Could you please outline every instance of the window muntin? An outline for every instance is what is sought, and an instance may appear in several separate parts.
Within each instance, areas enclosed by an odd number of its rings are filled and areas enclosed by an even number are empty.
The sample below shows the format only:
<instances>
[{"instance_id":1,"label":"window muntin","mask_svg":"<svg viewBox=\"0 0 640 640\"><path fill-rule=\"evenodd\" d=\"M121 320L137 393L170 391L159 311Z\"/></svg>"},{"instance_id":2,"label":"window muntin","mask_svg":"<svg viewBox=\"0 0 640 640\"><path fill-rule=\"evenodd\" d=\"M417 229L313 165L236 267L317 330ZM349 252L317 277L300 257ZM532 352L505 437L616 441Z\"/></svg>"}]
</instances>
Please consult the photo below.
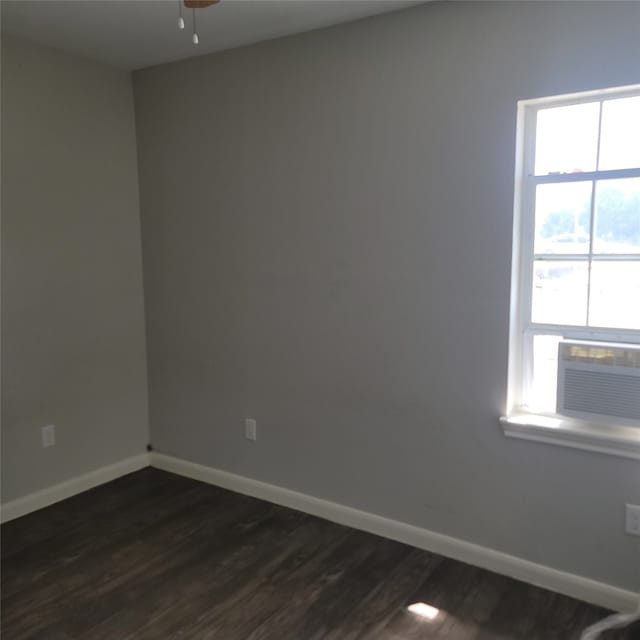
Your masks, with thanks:
<instances>
[{"instance_id":1,"label":"window muntin","mask_svg":"<svg viewBox=\"0 0 640 640\"><path fill-rule=\"evenodd\" d=\"M518 372L511 378L517 388L510 390L512 405L534 411L554 412L558 341L564 338L640 343L640 91L639 87L522 103L520 113L524 123L520 186L520 201L516 203L520 234L518 239L517 308L513 325L511 364Z\"/></svg>"}]
</instances>

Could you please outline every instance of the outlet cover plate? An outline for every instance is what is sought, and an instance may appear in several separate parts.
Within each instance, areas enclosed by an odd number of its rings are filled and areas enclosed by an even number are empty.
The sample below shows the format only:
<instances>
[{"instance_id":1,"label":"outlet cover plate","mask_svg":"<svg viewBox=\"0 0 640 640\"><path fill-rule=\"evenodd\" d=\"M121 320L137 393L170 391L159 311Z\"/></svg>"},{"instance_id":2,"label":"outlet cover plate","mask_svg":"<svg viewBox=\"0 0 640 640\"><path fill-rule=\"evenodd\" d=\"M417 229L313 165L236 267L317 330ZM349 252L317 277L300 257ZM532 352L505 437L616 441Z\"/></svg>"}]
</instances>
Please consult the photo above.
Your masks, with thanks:
<instances>
[{"instance_id":1,"label":"outlet cover plate","mask_svg":"<svg viewBox=\"0 0 640 640\"><path fill-rule=\"evenodd\" d=\"M640 536L640 505L626 504L625 532L629 534Z\"/></svg>"},{"instance_id":2,"label":"outlet cover plate","mask_svg":"<svg viewBox=\"0 0 640 640\"><path fill-rule=\"evenodd\" d=\"M245 420L245 437L249 440L255 441L257 437L257 424L255 419L247 418Z\"/></svg>"},{"instance_id":3,"label":"outlet cover plate","mask_svg":"<svg viewBox=\"0 0 640 640\"><path fill-rule=\"evenodd\" d=\"M55 425L49 424L50 425L43 426L41 430L42 442L42 447L44 448L54 446L56 443Z\"/></svg>"}]
</instances>

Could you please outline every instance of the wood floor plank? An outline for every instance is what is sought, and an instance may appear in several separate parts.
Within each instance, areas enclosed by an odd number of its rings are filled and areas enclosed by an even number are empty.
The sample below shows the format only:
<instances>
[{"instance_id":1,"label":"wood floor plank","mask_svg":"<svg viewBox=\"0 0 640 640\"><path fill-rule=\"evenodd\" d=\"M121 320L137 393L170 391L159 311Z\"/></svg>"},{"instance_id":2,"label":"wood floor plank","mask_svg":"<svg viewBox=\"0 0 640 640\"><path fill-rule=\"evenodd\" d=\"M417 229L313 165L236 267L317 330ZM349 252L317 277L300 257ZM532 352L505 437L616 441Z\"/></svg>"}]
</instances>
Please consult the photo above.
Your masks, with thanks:
<instances>
[{"instance_id":1,"label":"wood floor plank","mask_svg":"<svg viewBox=\"0 0 640 640\"><path fill-rule=\"evenodd\" d=\"M122 630L132 627L131 616L123 627L122 618L113 615L128 611L133 603L144 616L145 621L150 619L149 605L162 594L166 594L164 612L170 612L172 618L177 618L181 603L189 602L194 586L194 578L211 574L218 576L227 553L236 547L243 538L252 537L262 530L271 531L273 524L272 505L260 505L260 512L253 506L252 511L241 514L236 510L214 516L215 527L203 527L182 542L178 541L171 543L171 555L153 553L143 574L127 573L120 582L117 589L110 589L104 598L108 603L100 613L81 620L76 616L70 616L70 622L64 625L75 637L96 637L101 633L107 637L140 637L142 633L140 626L122 635ZM154 600L147 599L147 593L153 594ZM242 521L243 527L239 526L238 519ZM207 559L205 564L202 559L204 555Z\"/></svg>"},{"instance_id":2,"label":"wood floor plank","mask_svg":"<svg viewBox=\"0 0 640 640\"><path fill-rule=\"evenodd\" d=\"M99 547L90 558L65 564L44 579L38 579L32 588L3 598L2 628L8 628L16 638L27 637L30 630L43 628L56 615L63 618L66 624L84 625L83 620L89 618L93 623L111 614L122 600L122 589L128 582L142 579L159 568L178 563L201 552L193 536L215 536L226 527L234 525L243 514L257 520L271 507L264 503L255 504L248 499L237 500L226 492L232 501L220 514L211 502L209 487L200 484L189 497L182 495L180 507L176 507L170 516L136 533L131 539L117 540L111 546Z\"/></svg>"},{"instance_id":3,"label":"wood floor plank","mask_svg":"<svg viewBox=\"0 0 640 640\"><path fill-rule=\"evenodd\" d=\"M192 495L201 496L206 495L201 487L179 483L175 486L168 485L164 490L135 496L110 506L103 515L82 511L67 515L67 520L81 520L82 524L72 527L66 524L62 531L3 558L3 596L7 597L27 588L32 591L40 581L50 584L48 574L71 564L79 567L85 557L93 556L105 547L112 548L123 542L136 539L141 531L175 515L181 505L190 503Z\"/></svg>"},{"instance_id":4,"label":"wood floor plank","mask_svg":"<svg viewBox=\"0 0 640 640\"><path fill-rule=\"evenodd\" d=\"M157 496L162 497L165 492L178 492L192 488L192 482L188 479L174 476L152 468L147 468L138 472L129 474L55 504L11 521L2 525L2 537L1 544L3 561L25 548L34 547L52 537L65 536L97 522L103 522L114 516L126 517L126 504L138 509ZM79 518L77 514L82 514L84 518Z\"/></svg>"},{"instance_id":5,"label":"wood floor plank","mask_svg":"<svg viewBox=\"0 0 640 640\"><path fill-rule=\"evenodd\" d=\"M3 640L315 640L578 640L582 628L608 614L605 610L480 569L288 509L153 469L142 470L2 526L2 561L1 628ZM433 621L420 618L406 608L418 600L441 610ZM600 640L640 640L640 625L606 634Z\"/></svg>"},{"instance_id":6,"label":"wood floor plank","mask_svg":"<svg viewBox=\"0 0 640 640\"><path fill-rule=\"evenodd\" d=\"M308 539L303 530L305 525L297 526L306 518L301 514L295 514L296 518L283 519L277 507L271 506L271 519L265 521L262 527L237 531L230 528L225 535L219 536L211 544L204 563L200 554L193 562L185 564L158 577L145 596L136 600L135 611L123 609L118 614L91 631L91 638L111 638L117 630L122 628L126 618L126 628L131 630L129 637L141 638L174 637L186 637L187 629L203 618L232 605L235 598L241 597L242 592L250 589L257 576L282 554L296 552L297 546L305 544ZM133 585L133 591L139 591L138 585Z\"/></svg>"},{"instance_id":7,"label":"wood floor plank","mask_svg":"<svg viewBox=\"0 0 640 640\"><path fill-rule=\"evenodd\" d=\"M317 569L312 585L297 589L293 594L285 611L281 610L248 636L251 640L272 640L279 637L326 638L336 626L340 626L351 617L353 611L361 601L365 600L391 569L405 559L411 552L410 547L361 532L355 532L342 554L326 558Z\"/></svg>"},{"instance_id":8,"label":"wood floor plank","mask_svg":"<svg viewBox=\"0 0 640 640\"><path fill-rule=\"evenodd\" d=\"M295 550L282 550L264 570L252 575L250 580L245 579L244 583L240 589L225 595L224 599L212 604L208 610L191 623L184 626L179 637L204 639L209 638L249 638L255 629L278 612L288 615L293 597L309 585L314 583L316 573L326 557L337 554L342 554L345 542L354 532L347 529L316 521L310 521L304 525L312 528L313 536L307 540L303 546ZM150 635L149 639L156 636Z\"/></svg>"},{"instance_id":9,"label":"wood floor plank","mask_svg":"<svg viewBox=\"0 0 640 640\"><path fill-rule=\"evenodd\" d=\"M367 640L379 634L396 612L403 609L411 603L409 595L434 569L444 558L412 548L407 556L390 569L373 588L367 596L359 602L355 603L343 623L338 627L327 631L326 638L330 640Z\"/></svg>"}]
</instances>

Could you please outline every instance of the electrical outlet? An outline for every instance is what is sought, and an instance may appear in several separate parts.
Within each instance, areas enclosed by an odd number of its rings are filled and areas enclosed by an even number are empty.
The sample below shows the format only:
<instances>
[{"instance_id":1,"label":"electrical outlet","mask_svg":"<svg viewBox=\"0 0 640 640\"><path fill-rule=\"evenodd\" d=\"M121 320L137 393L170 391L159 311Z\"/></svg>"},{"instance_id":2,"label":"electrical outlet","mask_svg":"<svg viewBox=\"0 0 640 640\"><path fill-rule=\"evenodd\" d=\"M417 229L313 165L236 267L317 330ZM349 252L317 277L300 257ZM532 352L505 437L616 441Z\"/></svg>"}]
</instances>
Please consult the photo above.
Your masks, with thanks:
<instances>
[{"instance_id":1,"label":"electrical outlet","mask_svg":"<svg viewBox=\"0 0 640 640\"><path fill-rule=\"evenodd\" d=\"M247 418L245 420L245 437L249 440L255 441L257 436L257 424L255 419Z\"/></svg>"},{"instance_id":2,"label":"electrical outlet","mask_svg":"<svg viewBox=\"0 0 640 640\"><path fill-rule=\"evenodd\" d=\"M56 444L55 425L52 424L41 427L42 447L46 448L52 446Z\"/></svg>"},{"instance_id":3,"label":"electrical outlet","mask_svg":"<svg viewBox=\"0 0 640 640\"><path fill-rule=\"evenodd\" d=\"M640 536L640 505L626 504L626 520L625 529L628 534Z\"/></svg>"}]
</instances>

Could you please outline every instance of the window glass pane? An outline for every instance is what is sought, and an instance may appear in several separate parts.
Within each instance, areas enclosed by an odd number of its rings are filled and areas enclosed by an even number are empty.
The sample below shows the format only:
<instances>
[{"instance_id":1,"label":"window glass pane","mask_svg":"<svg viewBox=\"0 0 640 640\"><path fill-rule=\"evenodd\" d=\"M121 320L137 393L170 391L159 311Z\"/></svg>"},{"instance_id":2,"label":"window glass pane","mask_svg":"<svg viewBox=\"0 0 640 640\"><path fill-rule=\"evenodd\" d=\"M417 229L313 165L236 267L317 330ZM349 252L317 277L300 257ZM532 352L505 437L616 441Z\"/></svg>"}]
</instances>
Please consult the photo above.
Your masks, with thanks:
<instances>
[{"instance_id":1,"label":"window glass pane","mask_svg":"<svg viewBox=\"0 0 640 640\"><path fill-rule=\"evenodd\" d=\"M640 96L610 100L603 102L602 125L600 147L599 170L607 170L640 167Z\"/></svg>"},{"instance_id":2,"label":"window glass pane","mask_svg":"<svg viewBox=\"0 0 640 640\"><path fill-rule=\"evenodd\" d=\"M635 329L640 329L640 261L636 262L617 261L613 262L603 262L593 261L591 269L591 287L589 311L589 326Z\"/></svg>"},{"instance_id":3,"label":"window glass pane","mask_svg":"<svg viewBox=\"0 0 640 640\"><path fill-rule=\"evenodd\" d=\"M595 170L599 120L599 102L594 102L568 106L538 110L536 126L535 175L545 175L551 173L576 173Z\"/></svg>"},{"instance_id":4,"label":"window glass pane","mask_svg":"<svg viewBox=\"0 0 640 640\"><path fill-rule=\"evenodd\" d=\"M532 303L532 321L537 323L564 324L584 326L586 322L588 274L588 264L586 260L582 262L566 261L538 261L534 261L534 269Z\"/></svg>"},{"instance_id":5,"label":"window glass pane","mask_svg":"<svg viewBox=\"0 0 640 640\"><path fill-rule=\"evenodd\" d=\"M535 220L535 236L534 251L538 254L560 253L569 254L578 254L589 253L590 213L592 182L579 182L574 183L544 184L538 185L536 191Z\"/></svg>"},{"instance_id":6,"label":"window glass pane","mask_svg":"<svg viewBox=\"0 0 640 640\"><path fill-rule=\"evenodd\" d=\"M598 181L596 186L594 253L640 253L640 177L616 180Z\"/></svg>"},{"instance_id":7,"label":"window glass pane","mask_svg":"<svg viewBox=\"0 0 640 640\"><path fill-rule=\"evenodd\" d=\"M546 412L555 412L556 408L558 343L562 340L562 336L536 335L533 339L533 374L526 405L533 411Z\"/></svg>"}]
</instances>

